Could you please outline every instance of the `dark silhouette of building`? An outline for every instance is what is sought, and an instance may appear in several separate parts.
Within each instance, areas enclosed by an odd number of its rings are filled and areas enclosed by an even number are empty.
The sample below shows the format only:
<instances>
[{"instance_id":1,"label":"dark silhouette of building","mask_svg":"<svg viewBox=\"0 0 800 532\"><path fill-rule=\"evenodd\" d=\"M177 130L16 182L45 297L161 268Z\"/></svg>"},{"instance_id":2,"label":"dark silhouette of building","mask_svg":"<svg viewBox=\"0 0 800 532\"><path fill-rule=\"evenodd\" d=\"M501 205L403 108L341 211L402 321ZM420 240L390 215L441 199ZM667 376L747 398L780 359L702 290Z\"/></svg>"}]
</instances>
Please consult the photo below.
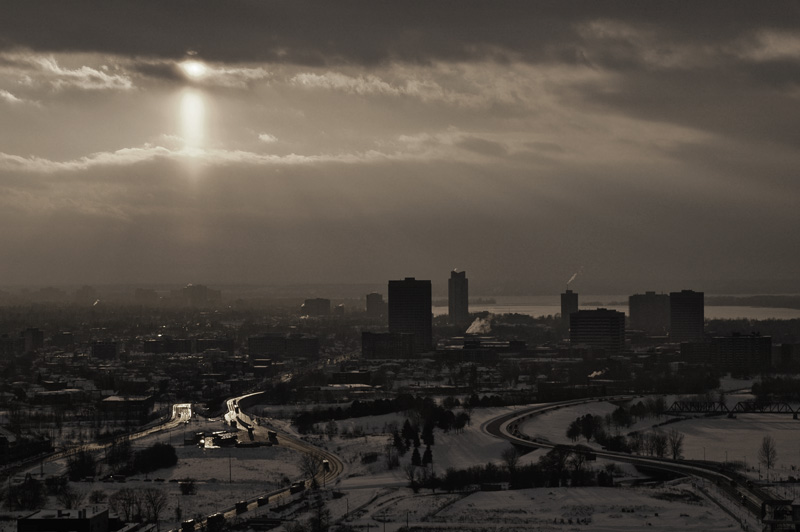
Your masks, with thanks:
<instances>
[{"instance_id":1,"label":"dark silhouette of building","mask_svg":"<svg viewBox=\"0 0 800 532\"><path fill-rule=\"evenodd\" d=\"M22 334L24 341L24 348L25 352L30 352L37 351L44 346L44 334L39 328L27 328Z\"/></svg>"},{"instance_id":2,"label":"dark silhouette of building","mask_svg":"<svg viewBox=\"0 0 800 532\"><path fill-rule=\"evenodd\" d=\"M152 353L156 354L169 353L191 353L195 352L191 339L181 338L176 339L169 336L159 336L159 337L143 341L143 349L145 353Z\"/></svg>"},{"instance_id":3,"label":"dark silhouette of building","mask_svg":"<svg viewBox=\"0 0 800 532\"><path fill-rule=\"evenodd\" d=\"M709 365L722 372L729 372L735 375L750 375L770 370L772 363L772 338L768 336L761 336L757 334L744 335L735 333L729 336L714 337L704 342L685 342L681 344L681 356L684 362Z\"/></svg>"},{"instance_id":4,"label":"dark silhouette of building","mask_svg":"<svg viewBox=\"0 0 800 532\"><path fill-rule=\"evenodd\" d=\"M413 358L415 354L414 335L410 333L368 332L362 332L362 356L366 359L404 359Z\"/></svg>"},{"instance_id":5,"label":"dark silhouette of building","mask_svg":"<svg viewBox=\"0 0 800 532\"><path fill-rule=\"evenodd\" d=\"M567 288L566 292L561 294L561 318L565 324L570 324L570 315L573 313L578 312L579 308L578 298L578 294L568 289Z\"/></svg>"},{"instance_id":6,"label":"dark silhouette of building","mask_svg":"<svg viewBox=\"0 0 800 532\"><path fill-rule=\"evenodd\" d=\"M746 373L750 374L767 371L771 368L772 346L772 337L757 334L743 335L735 333L730 336L711 338L712 351L717 358L715 366L724 371L728 371L736 374Z\"/></svg>"},{"instance_id":7,"label":"dark silhouette of building","mask_svg":"<svg viewBox=\"0 0 800 532\"><path fill-rule=\"evenodd\" d=\"M94 341L91 345L91 356L93 359L112 360L117 358L119 351L119 347L116 341Z\"/></svg>"},{"instance_id":8,"label":"dark silhouette of building","mask_svg":"<svg viewBox=\"0 0 800 532\"><path fill-rule=\"evenodd\" d=\"M233 338L217 337L211 338L195 338L195 353L202 353L211 350L218 350L226 352L231 355L233 355L235 350L235 342Z\"/></svg>"},{"instance_id":9,"label":"dark silhouette of building","mask_svg":"<svg viewBox=\"0 0 800 532\"><path fill-rule=\"evenodd\" d=\"M99 411L108 417L113 419L135 421L142 423L148 421L150 415L153 411L155 402L154 397L149 395L135 396L125 395L127 396L111 396L104 399L97 404Z\"/></svg>"},{"instance_id":10,"label":"dark silhouette of building","mask_svg":"<svg viewBox=\"0 0 800 532\"><path fill-rule=\"evenodd\" d=\"M704 335L704 293L684 289L682 292L670 292L670 340L674 342L681 342L702 340Z\"/></svg>"},{"instance_id":11,"label":"dark silhouette of building","mask_svg":"<svg viewBox=\"0 0 800 532\"><path fill-rule=\"evenodd\" d=\"M60 331L53 334L50 339L50 345L66 350L70 350L74 349L75 344L74 337L74 333L67 331Z\"/></svg>"},{"instance_id":12,"label":"dark silhouette of building","mask_svg":"<svg viewBox=\"0 0 800 532\"><path fill-rule=\"evenodd\" d=\"M649 291L644 294L637 294L629 296L629 329L634 330L642 331L650 335L664 335L669 331L670 317L670 296L667 294L658 294Z\"/></svg>"},{"instance_id":13,"label":"dark silhouette of building","mask_svg":"<svg viewBox=\"0 0 800 532\"><path fill-rule=\"evenodd\" d=\"M308 316L326 316L331 314L331 303L330 299L318 298L306 299L301 307L301 314Z\"/></svg>"},{"instance_id":14,"label":"dark silhouette of building","mask_svg":"<svg viewBox=\"0 0 800 532\"><path fill-rule=\"evenodd\" d=\"M389 304L389 333L409 333L414 335L415 355L432 350L432 309L431 282L427 280L417 280L412 277L401 280L390 280L388 284Z\"/></svg>"},{"instance_id":15,"label":"dark silhouette of building","mask_svg":"<svg viewBox=\"0 0 800 532\"><path fill-rule=\"evenodd\" d=\"M107 507L64 510L40 510L17 521L17 532L109 532L109 511Z\"/></svg>"},{"instance_id":16,"label":"dark silhouette of building","mask_svg":"<svg viewBox=\"0 0 800 532\"><path fill-rule=\"evenodd\" d=\"M448 299L449 319L451 324L463 324L469 322L468 285L468 280L464 271L460 272L453 270L448 281Z\"/></svg>"},{"instance_id":17,"label":"dark silhouette of building","mask_svg":"<svg viewBox=\"0 0 800 532\"><path fill-rule=\"evenodd\" d=\"M571 346L586 345L596 349L602 349L607 353L619 353L625 346L625 313L601 308L594 310L580 310L570 314L570 342Z\"/></svg>"},{"instance_id":18,"label":"dark silhouette of building","mask_svg":"<svg viewBox=\"0 0 800 532\"><path fill-rule=\"evenodd\" d=\"M368 317L374 318L378 318L386 315L387 311L387 306L381 293L371 293L366 295L366 313Z\"/></svg>"}]
</instances>

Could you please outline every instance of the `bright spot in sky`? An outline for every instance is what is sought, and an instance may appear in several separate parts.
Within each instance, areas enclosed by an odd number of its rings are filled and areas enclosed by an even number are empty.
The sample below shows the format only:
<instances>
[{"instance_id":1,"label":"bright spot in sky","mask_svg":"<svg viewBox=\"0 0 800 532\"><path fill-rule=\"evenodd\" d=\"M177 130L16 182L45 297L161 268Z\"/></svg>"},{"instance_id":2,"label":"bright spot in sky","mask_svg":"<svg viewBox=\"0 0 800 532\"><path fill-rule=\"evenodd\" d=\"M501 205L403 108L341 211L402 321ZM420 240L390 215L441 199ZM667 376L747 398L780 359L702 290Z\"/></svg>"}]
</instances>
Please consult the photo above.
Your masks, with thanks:
<instances>
[{"instance_id":1,"label":"bright spot in sky","mask_svg":"<svg viewBox=\"0 0 800 532\"><path fill-rule=\"evenodd\" d=\"M194 149L201 148L204 140L205 118L205 104L200 93L193 89L188 89L182 93L180 108L180 112L182 135L187 149Z\"/></svg>"},{"instance_id":2,"label":"bright spot in sky","mask_svg":"<svg viewBox=\"0 0 800 532\"><path fill-rule=\"evenodd\" d=\"M195 60L188 60L180 63L180 67L185 74L190 78L195 79L199 79L205 76L208 70L205 64L199 61Z\"/></svg>"}]
</instances>

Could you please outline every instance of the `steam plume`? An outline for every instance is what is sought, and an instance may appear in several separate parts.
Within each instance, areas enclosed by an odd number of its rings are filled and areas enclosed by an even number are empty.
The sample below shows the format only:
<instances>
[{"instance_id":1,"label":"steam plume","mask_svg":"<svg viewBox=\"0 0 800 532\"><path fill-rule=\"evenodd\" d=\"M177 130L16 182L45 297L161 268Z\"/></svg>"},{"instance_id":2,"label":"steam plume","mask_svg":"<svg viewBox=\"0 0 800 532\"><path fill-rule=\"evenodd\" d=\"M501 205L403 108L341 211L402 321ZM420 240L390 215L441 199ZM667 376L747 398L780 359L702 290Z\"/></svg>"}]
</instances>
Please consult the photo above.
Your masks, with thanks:
<instances>
[{"instance_id":1,"label":"steam plume","mask_svg":"<svg viewBox=\"0 0 800 532\"><path fill-rule=\"evenodd\" d=\"M573 282L577 276L581 273L582 273L583 267L582 267L580 268L579 268L578 272L574 273L567 282L567 286L569 286L571 282Z\"/></svg>"},{"instance_id":2,"label":"steam plume","mask_svg":"<svg viewBox=\"0 0 800 532\"><path fill-rule=\"evenodd\" d=\"M487 334L491 332L491 325L489 320L478 317L474 321L467 330L465 334Z\"/></svg>"}]
</instances>

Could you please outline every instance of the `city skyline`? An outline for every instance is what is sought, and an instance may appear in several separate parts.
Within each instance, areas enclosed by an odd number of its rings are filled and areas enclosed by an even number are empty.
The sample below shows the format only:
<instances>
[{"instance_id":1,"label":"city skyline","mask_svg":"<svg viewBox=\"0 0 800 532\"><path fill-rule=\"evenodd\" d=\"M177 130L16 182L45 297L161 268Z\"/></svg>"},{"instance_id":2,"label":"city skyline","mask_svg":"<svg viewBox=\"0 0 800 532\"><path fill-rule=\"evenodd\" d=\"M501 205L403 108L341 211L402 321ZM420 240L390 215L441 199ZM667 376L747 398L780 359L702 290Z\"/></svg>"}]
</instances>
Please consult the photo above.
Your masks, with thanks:
<instances>
[{"instance_id":1,"label":"city skyline","mask_svg":"<svg viewBox=\"0 0 800 532\"><path fill-rule=\"evenodd\" d=\"M799 138L800 13L794 3L709 2L681 7L623 2L546 4L513 1L495 5L351 2L343 4L252 2L180 2L123 4L42 2L15 4L0 21L0 281L1 285L208 284L378 283L411 275L440 284L454 267L469 271L475 287L511 282L558 294L572 273L583 269L576 292L624 279L620 293L690 288L713 293L712 283L799 286L800 238L797 233Z\"/></svg>"}]
</instances>

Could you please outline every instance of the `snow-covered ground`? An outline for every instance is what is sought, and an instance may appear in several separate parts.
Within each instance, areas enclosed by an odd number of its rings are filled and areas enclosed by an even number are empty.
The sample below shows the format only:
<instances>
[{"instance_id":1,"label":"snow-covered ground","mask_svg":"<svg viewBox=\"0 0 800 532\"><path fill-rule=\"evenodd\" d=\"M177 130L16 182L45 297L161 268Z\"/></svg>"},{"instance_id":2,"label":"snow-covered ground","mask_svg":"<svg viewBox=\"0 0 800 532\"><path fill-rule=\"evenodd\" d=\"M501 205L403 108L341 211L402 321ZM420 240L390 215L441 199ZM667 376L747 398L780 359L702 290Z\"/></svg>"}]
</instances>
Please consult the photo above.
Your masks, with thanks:
<instances>
[{"instance_id":1,"label":"snow-covered ground","mask_svg":"<svg viewBox=\"0 0 800 532\"><path fill-rule=\"evenodd\" d=\"M184 433L189 434L203 431L210 432L227 429L219 417L213 420L199 419L171 430L151 435L135 441L133 451L147 447L157 442L172 443L178 456L178 464L174 467L158 470L148 475L141 474L130 478L124 483L102 482L98 479L107 472L100 473L94 482L79 482L71 484L73 488L89 495L92 491L102 491L107 497L123 488L144 488L153 487L163 490L170 501L162 514L161 529L175 528L180 524L175 510L179 508L183 520L208 515L225 508L233 506L239 500L248 499L284 486L300 477L297 453L281 446L248 448L200 448L195 445L182 446ZM37 478L64 473L66 469L66 460L61 460L44 464L41 469L37 467L30 472ZM195 479L197 490L196 495L182 495L177 481L188 478ZM12 532L16 530L16 522L0 520L0 532ZM57 508L57 502L52 499L47 507ZM22 480L25 475L17 475L16 480ZM246 439L246 433L239 432Z\"/></svg>"},{"instance_id":2,"label":"snow-covered ground","mask_svg":"<svg viewBox=\"0 0 800 532\"><path fill-rule=\"evenodd\" d=\"M716 530L736 528L735 520L713 503L687 480L655 487L579 488L544 488L528 490L476 493L469 495L423 491L415 495L409 488L403 466L410 463L411 451L400 459L400 467L388 470L384 456L393 428L401 428L406 416L398 414L344 420L337 424L339 432L359 426L366 435L355 438L312 436L303 438L336 454L346 464L343 474L326 488L327 505L334 519L359 527L380 527L393 532L408 522L418 530L449 528L456 530L634 530L675 530ZM198 421L135 442L136 450L159 441L173 443L179 456L178 466L120 484L98 482L73 484L79 489L89 491L97 489L110 493L124 487L159 487L169 494L169 506L163 514L162 530L176 526L176 508L180 507L183 519L213 513L245 498L251 499L299 477L297 453L281 446L246 449L201 449L194 446L182 446L183 433L224 429L222 419ZM730 419L723 417L693 419L666 425L685 433L684 454L687 458L701 458L705 446L707 459L723 461L726 449L731 461L748 457L748 466L753 464L762 435L769 434L776 438L779 454L778 473L790 474L792 465L800 465L800 452L795 448L800 423L789 416L747 416ZM470 425L461 433L436 431L433 449L433 469L441 476L449 468L464 468L489 462L502 464L501 453L511 445L484 432L481 427L492 419L515 410L508 408L475 408ZM610 403L593 401L585 404L553 411L526 421L523 431L556 442L566 442L566 426L577 417L588 413L603 416L617 407ZM178 483L168 481L194 477L198 488L197 495L181 496ZM312 514L287 510L280 517L304 522ZM44 476L64 470L63 462L45 465ZM16 530L14 520L0 520L0 532ZM522 457L522 463L535 462L544 451L535 451ZM269 419L269 423L280 430L291 429L285 420ZM367 453L378 453L378 459L371 463L361 463ZM666 420L654 418L640 422L645 427ZM272 507L262 507L256 513L268 516ZM636 474L632 468L621 466L627 476ZM604 467L604 461L599 459L595 467ZM729 389L741 389L733 383ZM241 517L252 517L253 511Z\"/></svg>"},{"instance_id":3,"label":"snow-covered ground","mask_svg":"<svg viewBox=\"0 0 800 532\"><path fill-rule=\"evenodd\" d=\"M699 493L688 479L656 487L622 488L546 488L493 492L478 492L470 494L425 493L414 494L408 489L385 490L372 501L368 508L353 511L354 506L351 501L349 516L342 515L338 504L328 503L335 518L341 516L343 522L360 529L369 526L394 532L408 523L415 531L451 529L458 530L518 532L516 531L566 531L578 530L611 531L638 530L671 531L675 529L705 531L728 530L739 528L735 518L727 514Z\"/></svg>"},{"instance_id":4,"label":"snow-covered ground","mask_svg":"<svg viewBox=\"0 0 800 532\"><path fill-rule=\"evenodd\" d=\"M677 419L672 416L655 417L642 419L623 432L648 430L659 424L662 430L675 429L684 434L683 457L687 459L736 462L747 466L749 475L755 479L759 478L758 451L764 436L771 436L777 444L778 456L777 466L773 472L779 478L800 477L800 448L796 445L800 434L800 421L796 420L789 414L737 414L734 419L723 415L708 417L700 415L663 425L666 420ZM520 425L520 431L533 437L544 438L554 443L567 442L566 431L570 423L578 417L587 414L604 416L617 408L613 403L595 401L584 404L553 410L527 420ZM731 394L724 396L730 407L741 401L753 400L751 394ZM580 444L598 447L596 443L581 439ZM761 471L762 478L766 478L766 471Z\"/></svg>"}]
</instances>

